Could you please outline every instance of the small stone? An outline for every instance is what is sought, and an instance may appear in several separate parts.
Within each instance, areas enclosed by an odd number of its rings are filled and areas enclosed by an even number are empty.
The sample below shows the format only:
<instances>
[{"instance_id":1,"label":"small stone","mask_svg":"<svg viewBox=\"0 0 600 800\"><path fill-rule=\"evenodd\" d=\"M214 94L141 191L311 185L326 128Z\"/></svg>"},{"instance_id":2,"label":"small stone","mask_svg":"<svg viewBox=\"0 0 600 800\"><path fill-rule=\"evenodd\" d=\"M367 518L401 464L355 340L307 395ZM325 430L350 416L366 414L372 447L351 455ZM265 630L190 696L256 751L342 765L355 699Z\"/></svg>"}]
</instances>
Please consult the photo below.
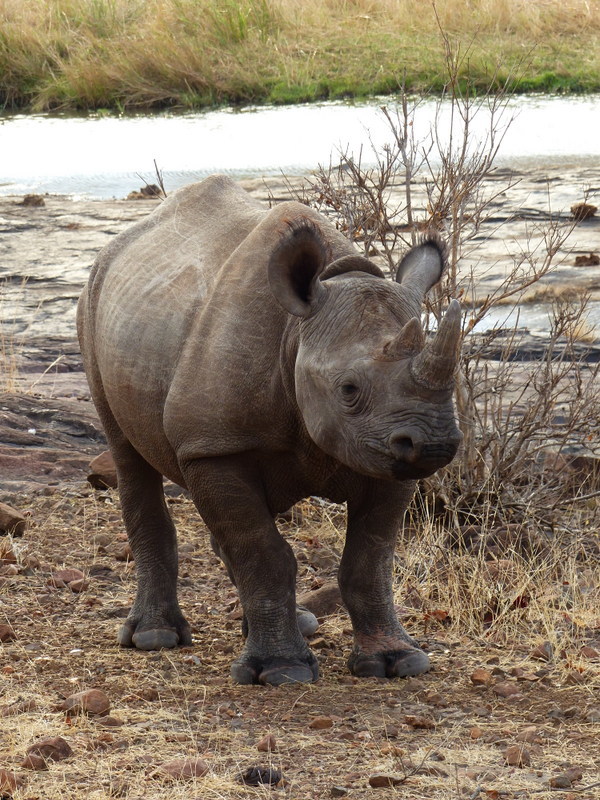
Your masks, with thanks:
<instances>
[{"instance_id":1,"label":"small stone","mask_svg":"<svg viewBox=\"0 0 600 800\"><path fill-rule=\"evenodd\" d=\"M595 659L600 657L600 652L594 648L587 646L583 646L580 651L582 656L589 659Z\"/></svg>"},{"instance_id":2,"label":"small stone","mask_svg":"<svg viewBox=\"0 0 600 800\"><path fill-rule=\"evenodd\" d=\"M588 710L586 714L585 718L587 722L596 723L600 723L600 707L596 707Z\"/></svg>"},{"instance_id":3,"label":"small stone","mask_svg":"<svg viewBox=\"0 0 600 800\"><path fill-rule=\"evenodd\" d=\"M25 769L28 769L38 771L48 770L48 763L45 758L38 754L32 753L33 754L26 755L22 762L20 766Z\"/></svg>"},{"instance_id":4,"label":"small stone","mask_svg":"<svg viewBox=\"0 0 600 800\"><path fill-rule=\"evenodd\" d=\"M340 592L339 586L337 581L330 581L314 591L303 592L297 599L297 604L304 607L318 618L324 617L335 613L344 607Z\"/></svg>"},{"instance_id":5,"label":"small stone","mask_svg":"<svg viewBox=\"0 0 600 800\"><path fill-rule=\"evenodd\" d=\"M245 772L240 775L240 782L246 785L252 786L271 785L271 786L284 785L284 780L281 772L278 770L260 767L250 767Z\"/></svg>"},{"instance_id":6,"label":"small stone","mask_svg":"<svg viewBox=\"0 0 600 800\"><path fill-rule=\"evenodd\" d=\"M513 683L507 682L503 682L496 684L493 688L494 693L501 697L506 698L517 695L520 691L517 685Z\"/></svg>"},{"instance_id":7,"label":"small stone","mask_svg":"<svg viewBox=\"0 0 600 800\"><path fill-rule=\"evenodd\" d=\"M12 797L12 795L23 782L21 778L14 773L0 767L0 797Z\"/></svg>"},{"instance_id":8,"label":"small stone","mask_svg":"<svg viewBox=\"0 0 600 800\"><path fill-rule=\"evenodd\" d=\"M151 777L160 777L172 780L186 780L205 776L209 769L207 764L202 758L196 758L192 759L176 759L161 765L151 773Z\"/></svg>"},{"instance_id":9,"label":"small stone","mask_svg":"<svg viewBox=\"0 0 600 800\"><path fill-rule=\"evenodd\" d=\"M488 670L481 668L476 668L470 677L472 683L477 686L488 686L493 682L493 678L492 674Z\"/></svg>"},{"instance_id":10,"label":"small stone","mask_svg":"<svg viewBox=\"0 0 600 800\"><path fill-rule=\"evenodd\" d=\"M321 716L315 718L310 722L308 727L315 730L321 730L328 729L333 727L333 720L331 717Z\"/></svg>"},{"instance_id":11,"label":"small stone","mask_svg":"<svg viewBox=\"0 0 600 800\"><path fill-rule=\"evenodd\" d=\"M549 786L553 788L562 789L566 789L571 788L572 782L569 776L565 773L552 777L549 782Z\"/></svg>"},{"instance_id":12,"label":"small stone","mask_svg":"<svg viewBox=\"0 0 600 800\"><path fill-rule=\"evenodd\" d=\"M79 579L72 581L67 584L68 588L74 593L81 593L85 591L89 588L89 581L85 579Z\"/></svg>"},{"instance_id":13,"label":"small stone","mask_svg":"<svg viewBox=\"0 0 600 800\"><path fill-rule=\"evenodd\" d=\"M27 523L26 517L20 512L6 504L0 502L0 534L8 534L19 537L22 536L25 531Z\"/></svg>"},{"instance_id":14,"label":"small stone","mask_svg":"<svg viewBox=\"0 0 600 800\"><path fill-rule=\"evenodd\" d=\"M11 625L7 624L0 624L0 641L1 643L12 641L16 639L16 634L14 630Z\"/></svg>"},{"instance_id":15,"label":"small stone","mask_svg":"<svg viewBox=\"0 0 600 800\"><path fill-rule=\"evenodd\" d=\"M403 779L400 777L384 773L375 773L369 777L368 781L370 786L373 788L379 788L392 787L401 783Z\"/></svg>"},{"instance_id":16,"label":"small stone","mask_svg":"<svg viewBox=\"0 0 600 800\"><path fill-rule=\"evenodd\" d=\"M511 766L515 766L519 767L528 766L531 764L531 757L529 751L524 747L520 745L512 745L507 748L504 753L504 757L507 764Z\"/></svg>"},{"instance_id":17,"label":"small stone","mask_svg":"<svg viewBox=\"0 0 600 800\"><path fill-rule=\"evenodd\" d=\"M112 455L109 451L105 451L91 461L89 465L89 471L87 479L93 488L103 490L107 488L117 488L117 476L116 467Z\"/></svg>"},{"instance_id":18,"label":"small stone","mask_svg":"<svg viewBox=\"0 0 600 800\"><path fill-rule=\"evenodd\" d=\"M37 708L37 704L35 700L31 699L29 700L19 700L5 706L0 709L0 717L10 717L15 716L35 710Z\"/></svg>"},{"instance_id":19,"label":"small stone","mask_svg":"<svg viewBox=\"0 0 600 800\"><path fill-rule=\"evenodd\" d=\"M330 788L330 795L335 798L347 796L349 790L345 787L335 785Z\"/></svg>"},{"instance_id":20,"label":"small stone","mask_svg":"<svg viewBox=\"0 0 600 800\"><path fill-rule=\"evenodd\" d=\"M126 562L134 560L134 555L131 547L129 543L127 543L115 551L115 558L117 561Z\"/></svg>"},{"instance_id":21,"label":"small stone","mask_svg":"<svg viewBox=\"0 0 600 800\"><path fill-rule=\"evenodd\" d=\"M272 734L267 734L258 742L257 747L258 751L263 752L273 752L277 751L277 746L275 738Z\"/></svg>"},{"instance_id":22,"label":"small stone","mask_svg":"<svg viewBox=\"0 0 600 800\"><path fill-rule=\"evenodd\" d=\"M64 588L74 581L81 581L85 579L84 573L77 569L64 569L55 571L47 581L47 585L57 588Z\"/></svg>"},{"instance_id":23,"label":"small stone","mask_svg":"<svg viewBox=\"0 0 600 800\"><path fill-rule=\"evenodd\" d=\"M483 735L483 730L478 726L473 726L470 730L470 738L475 740L481 738Z\"/></svg>"},{"instance_id":24,"label":"small stone","mask_svg":"<svg viewBox=\"0 0 600 800\"><path fill-rule=\"evenodd\" d=\"M416 729L423 729L430 730L435 728L435 722L429 718L422 715L405 715L403 719L404 723Z\"/></svg>"},{"instance_id":25,"label":"small stone","mask_svg":"<svg viewBox=\"0 0 600 800\"><path fill-rule=\"evenodd\" d=\"M534 743L540 741L536 726L528 726L517 734L515 738L520 742Z\"/></svg>"},{"instance_id":26,"label":"small stone","mask_svg":"<svg viewBox=\"0 0 600 800\"><path fill-rule=\"evenodd\" d=\"M45 201L42 195L36 194L25 194L20 204L20 205L33 208L38 207L45 207Z\"/></svg>"},{"instance_id":27,"label":"small stone","mask_svg":"<svg viewBox=\"0 0 600 800\"><path fill-rule=\"evenodd\" d=\"M110 709L110 702L108 697L103 691L96 689L90 689L72 695L66 698L61 708L71 715L85 714L91 716L103 716L107 714Z\"/></svg>"},{"instance_id":28,"label":"small stone","mask_svg":"<svg viewBox=\"0 0 600 800\"><path fill-rule=\"evenodd\" d=\"M533 649L530 654L530 658L549 662L553 659L553 648L550 642L546 641Z\"/></svg>"},{"instance_id":29,"label":"small stone","mask_svg":"<svg viewBox=\"0 0 600 800\"><path fill-rule=\"evenodd\" d=\"M45 770L47 762L56 762L66 759L72 755L72 749L66 740L61 737L50 737L39 740L28 747L26 754L27 758L34 759L41 758L45 763L45 767L29 767L36 769L41 768Z\"/></svg>"},{"instance_id":30,"label":"small stone","mask_svg":"<svg viewBox=\"0 0 600 800\"><path fill-rule=\"evenodd\" d=\"M108 728L119 727L124 724L123 720L113 716L104 716L99 719L99 722L102 727L110 727Z\"/></svg>"}]
</instances>

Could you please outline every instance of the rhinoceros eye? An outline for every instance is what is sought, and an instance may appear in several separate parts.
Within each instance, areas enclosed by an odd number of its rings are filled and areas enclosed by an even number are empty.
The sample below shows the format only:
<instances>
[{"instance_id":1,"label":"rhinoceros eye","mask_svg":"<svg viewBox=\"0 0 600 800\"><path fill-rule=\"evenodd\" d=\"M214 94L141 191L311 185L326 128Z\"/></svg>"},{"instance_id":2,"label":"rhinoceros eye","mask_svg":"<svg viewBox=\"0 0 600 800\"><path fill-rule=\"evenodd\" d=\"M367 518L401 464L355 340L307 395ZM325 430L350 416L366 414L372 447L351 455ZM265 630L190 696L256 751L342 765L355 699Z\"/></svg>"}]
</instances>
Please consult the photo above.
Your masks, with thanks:
<instances>
[{"instance_id":1,"label":"rhinoceros eye","mask_svg":"<svg viewBox=\"0 0 600 800\"><path fill-rule=\"evenodd\" d=\"M357 396L359 392L359 388L353 383L348 382L344 383L340 386L340 391L342 396L346 401L350 401L354 400Z\"/></svg>"}]
</instances>

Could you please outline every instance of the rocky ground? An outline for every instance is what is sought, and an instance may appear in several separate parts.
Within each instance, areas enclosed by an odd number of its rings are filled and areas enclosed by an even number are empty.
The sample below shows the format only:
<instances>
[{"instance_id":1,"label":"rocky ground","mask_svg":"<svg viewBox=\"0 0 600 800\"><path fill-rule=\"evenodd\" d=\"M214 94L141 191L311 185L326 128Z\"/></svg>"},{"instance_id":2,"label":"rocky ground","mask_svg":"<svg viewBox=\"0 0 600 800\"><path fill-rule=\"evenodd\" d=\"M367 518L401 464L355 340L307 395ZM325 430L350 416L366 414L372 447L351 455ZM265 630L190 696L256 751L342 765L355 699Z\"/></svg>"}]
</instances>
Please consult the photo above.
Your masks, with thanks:
<instances>
[{"instance_id":1,"label":"rocky ground","mask_svg":"<svg viewBox=\"0 0 600 800\"><path fill-rule=\"evenodd\" d=\"M180 534L180 601L192 625L194 645L183 650L146 653L118 649L114 635L135 594L134 566L121 526L116 492L92 490L86 479L88 461L106 447L83 377L74 335L74 305L95 252L119 230L147 213L155 201L81 201L46 196L44 206L22 205L22 198L0 198L0 310L0 499L21 511L28 521L22 536L0 535L0 796L17 798L143 798L321 797L486 798L600 798L600 630L597 550L557 542L543 560L520 552L505 534L505 550L471 552L450 547L444 532L427 525L397 550L398 611L431 655L434 669L426 676L399 682L352 679L344 665L351 646L350 623L329 589L343 544L343 510L314 500L301 504L297 515L280 523L299 560L299 590L306 593L322 624L311 643L322 668L317 685L274 688L233 686L228 676L229 665L242 645L237 594L209 547L206 533L190 502L173 489L169 503ZM556 284L583 282L593 293L600 274L594 267L574 267L575 255L600 251L600 225L594 219L581 224ZM546 186L538 174L522 176L521 188L508 191L504 202L524 212L512 223L518 239L535 220ZM505 240L490 226L481 286L493 286ZM579 198L579 185L600 180L573 170L558 177L566 208ZM248 185L258 196L285 195L284 182Z\"/></svg>"}]
</instances>

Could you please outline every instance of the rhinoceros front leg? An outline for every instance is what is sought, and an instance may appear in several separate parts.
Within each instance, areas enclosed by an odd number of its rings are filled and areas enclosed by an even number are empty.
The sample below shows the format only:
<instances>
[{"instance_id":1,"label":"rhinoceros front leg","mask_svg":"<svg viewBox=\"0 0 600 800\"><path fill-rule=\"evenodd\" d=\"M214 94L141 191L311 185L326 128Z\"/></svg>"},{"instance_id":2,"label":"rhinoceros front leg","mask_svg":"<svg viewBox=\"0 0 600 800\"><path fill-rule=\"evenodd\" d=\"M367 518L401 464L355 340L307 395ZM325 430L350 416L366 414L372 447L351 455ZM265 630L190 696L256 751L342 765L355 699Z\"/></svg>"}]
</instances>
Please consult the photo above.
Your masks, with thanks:
<instances>
[{"instance_id":1,"label":"rhinoceros front leg","mask_svg":"<svg viewBox=\"0 0 600 800\"><path fill-rule=\"evenodd\" d=\"M347 665L356 676L399 677L412 676L429 671L430 665L428 657L408 634L398 620L394 607L392 585L394 551L398 531L404 511L413 493L413 482L397 485L373 482L362 495L348 502L348 525L345 546L339 572L339 580L342 597L351 617L354 631L354 649Z\"/></svg>"},{"instance_id":2,"label":"rhinoceros front leg","mask_svg":"<svg viewBox=\"0 0 600 800\"><path fill-rule=\"evenodd\" d=\"M178 569L176 532L165 502L161 476L127 444L112 447L118 475L118 485L123 516L130 544L134 555L138 587L136 597L127 619L117 635L121 646L133 646L144 651L192 644L190 629L179 607L176 588Z\"/></svg>"},{"instance_id":3,"label":"rhinoceros front leg","mask_svg":"<svg viewBox=\"0 0 600 800\"><path fill-rule=\"evenodd\" d=\"M197 507L212 535L215 548L224 561L238 590L247 623L247 639L242 653L233 663L231 673L234 680L242 684L260 683L277 685L288 682L312 682L318 678L318 666L299 629L295 601L296 560L291 549L281 536L268 509L259 478L253 468L233 459L200 459L183 466L183 472Z\"/></svg>"}]
</instances>

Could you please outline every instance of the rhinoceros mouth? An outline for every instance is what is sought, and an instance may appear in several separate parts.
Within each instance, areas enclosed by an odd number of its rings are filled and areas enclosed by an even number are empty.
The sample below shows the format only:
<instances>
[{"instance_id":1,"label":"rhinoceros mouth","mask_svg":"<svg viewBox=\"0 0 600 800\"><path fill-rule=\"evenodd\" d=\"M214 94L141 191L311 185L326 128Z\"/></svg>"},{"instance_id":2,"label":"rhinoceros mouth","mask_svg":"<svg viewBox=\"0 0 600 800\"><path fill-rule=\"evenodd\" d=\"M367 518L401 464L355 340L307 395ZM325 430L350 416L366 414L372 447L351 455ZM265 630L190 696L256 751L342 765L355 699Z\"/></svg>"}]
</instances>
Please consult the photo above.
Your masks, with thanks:
<instances>
[{"instance_id":1,"label":"rhinoceros mouth","mask_svg":"<svg viewBox=\"0 0 600 800\"><path fill-rule=\"evenodd\" d=\"M398 459L394 460L392 464L392 474L397 479L420 479L429 477L441 468L446 466L452 461L458 448L450 447L432 448L421 456L417 461L411 463L404 460Z\"/></svg>"}]
</instances>

